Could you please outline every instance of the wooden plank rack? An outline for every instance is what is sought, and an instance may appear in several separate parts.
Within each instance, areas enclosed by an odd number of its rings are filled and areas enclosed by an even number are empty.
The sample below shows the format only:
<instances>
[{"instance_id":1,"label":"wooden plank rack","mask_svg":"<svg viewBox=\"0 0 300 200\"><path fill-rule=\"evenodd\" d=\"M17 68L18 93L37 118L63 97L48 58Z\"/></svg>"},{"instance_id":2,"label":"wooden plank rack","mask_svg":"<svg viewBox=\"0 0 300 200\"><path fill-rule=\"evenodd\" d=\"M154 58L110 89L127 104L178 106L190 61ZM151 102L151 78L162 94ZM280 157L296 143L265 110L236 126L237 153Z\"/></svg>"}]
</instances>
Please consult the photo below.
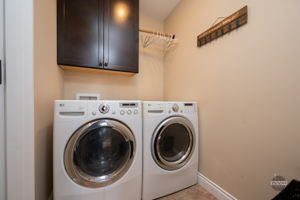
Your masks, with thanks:
<instances>
[{"instance_id":1,"label":"wooden plank rack","mask_svg":"<svg viewBox=\"0 0 300 200\"><path fill-rule=\"evenodd\" d=\"M200 47L224 35L238 28L247 23L248 19L248 10L247 6L246 6L241 9L223 20L217 24L213 26L206 31L201 34L197 37L197 46Z\"/></svg>"}]
</instances>

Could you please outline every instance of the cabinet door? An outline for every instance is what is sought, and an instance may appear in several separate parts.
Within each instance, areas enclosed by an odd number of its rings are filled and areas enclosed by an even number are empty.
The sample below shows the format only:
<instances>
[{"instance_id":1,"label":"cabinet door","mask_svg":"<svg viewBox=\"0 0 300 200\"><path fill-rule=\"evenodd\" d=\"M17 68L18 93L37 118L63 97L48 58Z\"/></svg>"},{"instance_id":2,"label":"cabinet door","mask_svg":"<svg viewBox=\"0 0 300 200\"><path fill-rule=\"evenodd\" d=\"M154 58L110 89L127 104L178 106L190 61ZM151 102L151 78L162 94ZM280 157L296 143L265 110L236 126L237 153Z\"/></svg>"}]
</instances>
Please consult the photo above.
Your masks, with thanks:
<instances>
[{"instance_id":1,"label":"cabinet door","mask_svg":"<svg viewBox=\"0 0 300 200\"><path fill-rule=\"evenodd\" d=\"M103 34L104 0L58 0L58 20L58 65L64 65L79 66L95 68L102 68L103 54Z\"/></svg>"},{"instance_id":2,"label":"cabinet door","mask_svg":"<svg viewBox=\"0 0 300 200\"><path fill-rule=\"evenodd\" d=\"M105 43L104 48L104 59L105 63L104 68L107 69L122 71L138 73L138 47L139 37L138 33L139 25L139 0L105 0L105 10L106 8L105 16L104 39Z\"/></svg>"}]
</instances>

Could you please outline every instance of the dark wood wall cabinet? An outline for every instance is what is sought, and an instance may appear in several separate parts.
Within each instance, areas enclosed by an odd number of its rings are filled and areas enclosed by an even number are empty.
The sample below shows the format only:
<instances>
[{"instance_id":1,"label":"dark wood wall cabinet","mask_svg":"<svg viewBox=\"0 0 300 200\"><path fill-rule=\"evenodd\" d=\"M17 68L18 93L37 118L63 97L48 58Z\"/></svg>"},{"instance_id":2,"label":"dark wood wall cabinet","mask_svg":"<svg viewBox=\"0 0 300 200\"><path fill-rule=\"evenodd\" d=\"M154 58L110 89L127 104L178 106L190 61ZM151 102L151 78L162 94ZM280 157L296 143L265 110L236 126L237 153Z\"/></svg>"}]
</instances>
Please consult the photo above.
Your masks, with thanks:
<instances>
[{"instance_id":1,"label":"dark wood wall cabinet","mask_svg":"<svg viewBox=\"0 0 300 200\"><path fill-rule=\"evenodd\" d=\"M57 59L58 65L65 66L80 67L82 68L109 70L133 73L138 73L138 66L139 18L139 0L57 0L57 22L58 44Z\"/></svg>"}]
</instances>

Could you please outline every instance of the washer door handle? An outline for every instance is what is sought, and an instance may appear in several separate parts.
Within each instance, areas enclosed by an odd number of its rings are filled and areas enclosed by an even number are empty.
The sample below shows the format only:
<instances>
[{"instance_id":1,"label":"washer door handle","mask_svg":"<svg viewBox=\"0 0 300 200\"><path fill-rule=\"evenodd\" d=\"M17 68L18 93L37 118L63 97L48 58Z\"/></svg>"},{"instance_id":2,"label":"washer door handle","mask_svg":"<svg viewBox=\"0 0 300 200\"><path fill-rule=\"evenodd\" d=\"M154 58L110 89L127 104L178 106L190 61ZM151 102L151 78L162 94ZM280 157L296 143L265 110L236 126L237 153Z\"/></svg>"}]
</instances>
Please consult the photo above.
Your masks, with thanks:
<instances>
[{"instance_id":1,"label":"washer door handle","mask_svg":"<svg viewBox=\"0 0 300 200\"><path fill-rule=\"evenodd\" d=\"M131 140L129 140L130 145L131 149L130 155L130 159L133 158L134 154L134 142Z\"/></svg>"}]
</instances>

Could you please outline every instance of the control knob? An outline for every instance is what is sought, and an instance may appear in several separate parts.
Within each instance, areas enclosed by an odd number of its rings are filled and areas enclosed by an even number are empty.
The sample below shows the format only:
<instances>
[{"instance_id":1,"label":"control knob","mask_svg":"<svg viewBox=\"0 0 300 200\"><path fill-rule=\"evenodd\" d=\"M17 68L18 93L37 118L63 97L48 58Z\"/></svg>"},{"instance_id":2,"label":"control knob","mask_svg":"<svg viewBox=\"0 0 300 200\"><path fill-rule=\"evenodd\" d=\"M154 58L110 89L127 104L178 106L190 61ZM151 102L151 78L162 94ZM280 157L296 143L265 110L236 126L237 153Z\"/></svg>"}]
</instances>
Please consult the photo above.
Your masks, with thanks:
<instances>
[{"instance_id":1,"label":"control knob","mask_svg":"<svg viewBox=\"0 0 300 200\"><path fill-rule=\"evenodd\" d=\"M104 114L108 113L110 108L109 107L108 105L102 104L99 106L99 109L100 113Z\"/></svg>"},{"instance_id":2,"label":"control knob","mask_svg":"<svg viewBox=\"0 0 300 200\"><path fill-rule=\"evenodd\" d=\"M172 107L172 109L174 112L178 112L179 110L179 106L176 104L175 103Z\"/></svg>"}]
</instances>

